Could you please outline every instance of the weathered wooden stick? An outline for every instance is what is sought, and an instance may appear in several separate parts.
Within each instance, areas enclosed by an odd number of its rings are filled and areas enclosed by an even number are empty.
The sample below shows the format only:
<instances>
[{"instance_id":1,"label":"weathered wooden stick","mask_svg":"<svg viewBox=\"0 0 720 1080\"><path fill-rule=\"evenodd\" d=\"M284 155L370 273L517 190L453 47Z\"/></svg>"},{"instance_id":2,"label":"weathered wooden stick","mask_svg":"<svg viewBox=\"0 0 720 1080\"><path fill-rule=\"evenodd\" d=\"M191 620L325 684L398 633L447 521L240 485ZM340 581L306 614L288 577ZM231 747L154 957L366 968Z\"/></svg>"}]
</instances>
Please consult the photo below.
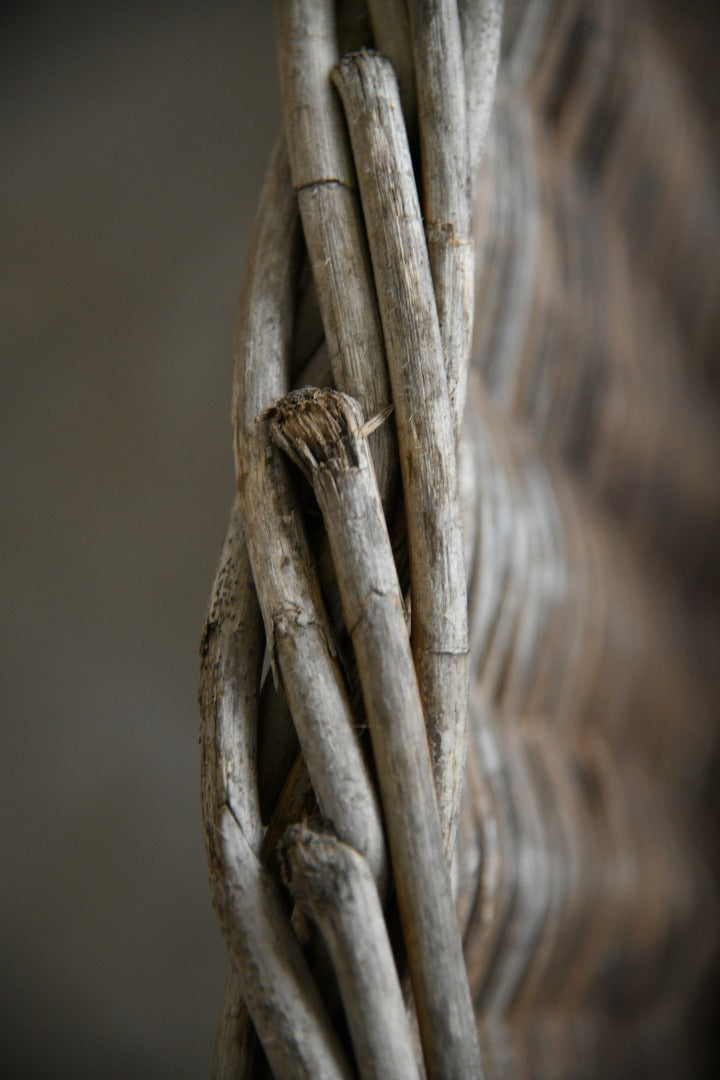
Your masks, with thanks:
<instances>
[{"instance_id":1,"label":"weathered wooden stick","mask_svg":"<svg viewBox=\"0 0 720 1080\"><path fill-rule=\"evenodd\" d=\"M439 812L448 857L453 851L467 743L468 675L467 652L467 606L453 424L433 287L415 183L393 70L389 62L375 53L361 52L344 59L332 75L343 99L357 168L388 354L407 519L411 582L413 651L433 755Z\"/></svg>"},{"instance_id":2,"label":"weathered wooden stick","mask_svg":"<svg viewBox=\"0 0 720 1080\"><path fill-rule=\"evenodd\" d=\"M238 498L235 499L214 582L201 647L201 763L203 811L207 842L211 845L221 812L227 804L243 823L248 840L255 850L259 850L263 833L258 798L256 760L257 736L256 730L262 662L265 646L265 636L247 554Z\"/></svg>"},{"instance_id":3,"label":"weathered wooden stick","mask_svg":"<svg viewBox=\"0 0 720 1080\"><path fill-rule=\"evenodd\" d=\"M287 360L291 337L296 261L293 255L297 237L297 213L283 146L275 153L263 196L243 292L237 331L234 386L235 457L238 488L247 536L249 554L275 673L282 682L322 813L333 822L340 837L364 853L379 880L385 875L385 852L378 804L354 727L354 721L299 511L282 459L270 443L266 425L256 422L257 414L287 391Z\"/></svg>"},{"instance_id":4,"label":"weathered wooden stick","mask_svg":"<svg viewBox=\"0 0 720 1080\"><path fill-rule=\"evenodd\" d=\"M364 425L358 403L335 391L306 390L290 394L270 411L273 437L308 475L323 513L342 598L344 615L356 655L375 758L426 1065L430 1078L475 1077L481 1074L476 1032L436 805L432 769L420 697L406 625L403 602L366 439L372 425Z\"/></svg>"},{"instance_id":5,"label":"weathered wooden stick","mask_svg":"<svg viewBox=\"0 0 720 1080\"><path fill-rule=\"evenodd\" d=\"M257 713L264 638L236 499L216 575L203 642L200 692L203 800L207 847L214 901L235 968L227 980L213 1075L225 1078L230 1062L248 1063L252 1039L248 1010L274 1068L282 1075L302 1077L349 1075L341 1050L274 885L258 858L262 839L255 758ZM298 1050L299 1032L305 1031L303 1046Z\"/></svg>"},{"instance_id":6,"label":"weathered wooden stick","mask_svg":"<svg viewBox=\"0 0 720 1080\"><path fill-rule=\"evenodd\" d=\"M333 962L351 1035L357 1066L363 1080L410 1080L419 1076L410 1029L376 885L363 857L333 836L301 825L289 828L280 847L283 875L297 903L320 930Z\"/></svg>"},{"instance_id":7,"label":"weathered wooden stick","mask_svg":"<svg viewBox=\"0 0 720 1080\"><path fill-rule=\"evenodd\" d=\"M351 1078L352 1072L322 1003L298 941L293 931L275 883L248 844L242 828L227 808L220 820L217 840L224 871L223 878L216 883L223 910L231 916L222 923L225 939L233 957L239 981L267 1056L276 1075L299 1080Z\"/></svg>"},{"instance_id":8,"label":"weathered wooden stick","mask_svg":"<svg viewBox=\"0 0 720 1080\"><path fill-rule=\"evenodd\" d=\"M252 579L237 497L231 515L213 586L201 647L200 709L201 713L201 773L203 814L207 851L216 906L221 897L216 884L224 872L216 838L221 815L228 804L245 824L254 850L259 850L262 834L256 775L256 728L262 660L265 642L261 616ZM248 1068L254 1036L235 968L231 966L225 985L213 1067L213 1080L226 1080L230 1063ZM219 912L222 923L229 919L229 912Z\"/></svg>"},{"instance_id":9,"label":"weathered wooden stick","mask_svg":"<svg viewBox=\"0 0 720 1080\"><path fill-rule=\"evenodd\" d=\"M422 171L422 198L426 237L441 333L456 439L459 434L464 409L474 304L474 261L471 231L471 200L464 67L460 26L456 0L410 0L409 8L417 94Z\"/></svg>"},{"instance_id":10,"label":"weathered wooden stick","mask_svg":"<svg viewBox=\"0 0 720 1080\"><path fill-rule=\"evenodd\" d=\"M463 51L471 192L473 179L481 159L494 102L500 51L504 0L459 0L458 5ZM368 0L375 48L391 61L397 75L404 117L410 144L413 148L418 125L414 66L407 0Z\"/></svg>"},{"instance_id":11,"label":"weathered wooden stick","mask_svg":"<svg viewBox=\"0 0 720 1080\"><path fill-rule=\"evenodd\" d=\"M373 34L375 48L392 63L397 77L404 119L409 141L412 147L417 129L417 106L410 26L406 0L368 0L368 4Z\"/></svg>"},{"instance_id":12,"label":"weathered wooden stick","mask_svg":"<svg viewBox=\"0 0 720 1080\"><path fill-rule=\"evenodd\" d=\"M330 71L338 59L334 0L276 0L280 79L291 168L336 385L358 399L369 416L389 405L390 395L382 332L353 165L340 107L330 81ZM372 450L380 487L387 505L393 505L393 477L396 459L390 428L383 428L373 438Z\"/></svg>"},{"instance_id":13,"label":"weathered wooden stick","mask_svg":"<svg viewBox=\"0 0 720 1080\"><path fill-rule=\"evenodd\" d=\"M495 97L496 83L500 54L504 1L500 0L458 0L458 9L461 29L464 63L470 180L470 191L482 155Z\"/></svg>"}]
</instances>

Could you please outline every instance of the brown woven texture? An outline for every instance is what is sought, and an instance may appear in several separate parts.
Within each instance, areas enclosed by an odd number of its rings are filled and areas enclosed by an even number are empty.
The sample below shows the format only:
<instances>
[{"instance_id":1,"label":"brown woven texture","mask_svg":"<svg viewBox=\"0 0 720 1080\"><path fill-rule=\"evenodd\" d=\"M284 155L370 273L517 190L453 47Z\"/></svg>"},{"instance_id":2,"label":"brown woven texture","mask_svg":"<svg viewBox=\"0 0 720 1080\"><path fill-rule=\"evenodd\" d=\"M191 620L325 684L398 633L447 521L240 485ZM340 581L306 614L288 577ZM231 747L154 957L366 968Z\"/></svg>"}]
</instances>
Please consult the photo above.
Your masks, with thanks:
<instances>
[{"instance_id":1,"label":"brown woven texture","mask_svg":"<svg viewBox=\"0 0 720 1080\"><path fill-rule=\"evenodd\" d=\"M407 1076L451 1077L698 1076L713 1069L711 1000L718 969L717 783L718 622L720 197L702 42L678 32L671 8L619 0L527 0L361 4L279 0L279 67L287 123L268 173L240 303L233 407L238 492L214 587L201 653L203 807L214 900L231 959L214 1065L214 1077Z\"/></svg>"}]
</instances>

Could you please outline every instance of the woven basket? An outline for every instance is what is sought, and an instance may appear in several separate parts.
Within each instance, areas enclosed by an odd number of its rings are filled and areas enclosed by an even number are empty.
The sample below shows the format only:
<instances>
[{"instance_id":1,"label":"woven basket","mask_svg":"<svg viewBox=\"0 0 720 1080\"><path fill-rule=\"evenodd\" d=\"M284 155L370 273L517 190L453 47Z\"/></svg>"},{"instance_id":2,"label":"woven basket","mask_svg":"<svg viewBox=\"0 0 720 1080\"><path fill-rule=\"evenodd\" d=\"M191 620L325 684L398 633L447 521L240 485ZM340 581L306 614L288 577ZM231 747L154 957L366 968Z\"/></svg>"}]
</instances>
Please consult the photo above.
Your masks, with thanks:
<instances>
[{"instance_id":1,"label":"woven basket","mask_svg":"<svg viewBox=\"0 0 720 1080\"><path fill-rule=\"evenodd\" d=\"M700 108L654 5L565 0L405 0L278 0L278 43L286 129L270 164L246 270L237 331L233 407L238 492L214 585L201 653L203 807L214 902L231 958L213 1072L217 1080L264 1077L519 1077L697 1075L710 1064L703 994L717 970L719 900L712 851L712 786L717 773L717 527L720 523L717 346L720 281L720 199Z\"/></svg>"}]
</instances>

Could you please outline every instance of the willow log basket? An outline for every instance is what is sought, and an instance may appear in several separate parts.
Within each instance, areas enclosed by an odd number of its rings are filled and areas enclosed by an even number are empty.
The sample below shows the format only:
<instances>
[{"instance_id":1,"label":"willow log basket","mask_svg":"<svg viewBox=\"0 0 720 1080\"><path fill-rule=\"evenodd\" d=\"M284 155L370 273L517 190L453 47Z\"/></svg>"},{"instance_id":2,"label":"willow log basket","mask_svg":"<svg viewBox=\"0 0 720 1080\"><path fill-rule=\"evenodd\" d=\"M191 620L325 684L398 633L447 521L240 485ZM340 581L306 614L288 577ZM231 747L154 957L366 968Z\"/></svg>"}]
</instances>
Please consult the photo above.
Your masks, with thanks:
<instances>
[{"instance_id":1,"label":"willow log basket","mask_svg":"<svg viewBox=\"0 0 720 1080\"><path fill-rule=\"evenodd\" d=\"M719 894L711 831L717 807L718 527L720 512L717 351L720 274L718 163L698 85L703 81L674 36L667 4L611 0L497 0L277 0L277 37L285 126L269 166L242 288L235 354L233 409L237 494L213 589L201 653L203 807L213 894L230 960L213 1071L215 1079L278 1078L693 1077L712 1067L708 999L717 980Z\"/></svg>"}]
</instances>

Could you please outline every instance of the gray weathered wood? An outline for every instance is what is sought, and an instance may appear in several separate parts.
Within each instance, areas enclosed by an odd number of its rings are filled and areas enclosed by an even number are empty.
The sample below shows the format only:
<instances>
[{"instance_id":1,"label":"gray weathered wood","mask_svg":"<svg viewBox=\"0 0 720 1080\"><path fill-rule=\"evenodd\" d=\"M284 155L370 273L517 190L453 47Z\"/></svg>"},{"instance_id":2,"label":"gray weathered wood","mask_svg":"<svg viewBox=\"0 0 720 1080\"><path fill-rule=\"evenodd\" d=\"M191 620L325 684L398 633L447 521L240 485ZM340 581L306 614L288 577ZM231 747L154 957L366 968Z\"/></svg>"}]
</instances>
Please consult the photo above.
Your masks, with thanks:
<instances>
[{"instance_id":1,"label":"gray weathered wood","mask_svg":"<svg viewBox=\"0 0 720 1080\"><path fill-rule=\"evenodd\" d=\"M407 520L411 583L413 651L433 755L439 810L448 857L453 851L466 749L468 681L467 646L467 605L453 423L432 281L417 194L394 74L388 61L376 54L365 51L346 58L333 74L345 107L360 185L388 355Z\"/></svg>"},{"instance_id":2,"label":"gray weathered wood","mask_svg":"<svg viewBox=\"0 0 720 1080\"><path fill-rule=\"evenodd\" d=\"M280 78L291 169L336 385L358 399L369 416L388 405L390 394L381 326L352 158L340 106L329 76L339 57L336 36L334 0L276 0ZM390 431L378 430L371 447L384 500L392 506L396 455Z\"/></svg>"},{"instance_id":3,"label":"gray weathered wood","mask_svg":"<svg viewBox=\"0 0 720 1080\"><path fill-rule=\"evenodd\" d=\"M273 882L258 858L262 837L256 777L256 724L264 638L236 501L216 575L204 638L201 681L203 805L213 898L234 967L227 979L213 1075L225 1078L230 1062L249 1065L252 1036L243 999L275 1070L288 1077L349 1076L340 1047Z\"/></svg>"},{"instance_id":4,"label":"gray weathered wood","mask_svg":"<svg viewBox=\"0 0 720 1080\"><path fill-rule=\"evenodd\" d=\"M342 597L344 614L355 652L375 758L426 1067L430 1078L475 1077L481 1074L476 1032L434 793L433 771L399 583L366 439L368 431L357 403L336 391L308 389L290 394L270 411L273 436L309 477L323 513Z\"/></svg>"},{"instance_id":5,"label":"gray weathered wood","mask_svg":"<svg viewBox=\"0 0 720 1080\"><path fill-rule=\"evenodd\" d=\"M471 189L477 168L482 156L495 98L496 82L500 56L504 0L459 0L458 5L463 48L468 138L469 172Z\"/></svg>"},{"instance_id":6,"label":"gray weathered wood","mask_svg":"<svg viewBox=\"0 0 720 1080\"><path fill-rule=\"evenodd\" d=\"M259 849L262 833L256 776L256 724L262 660L265 643L261 617L252 579L238 503L235 499L212 590L201 650L201 766L202 800L208 859L216 906L219 902L218 879L225 873L217 840L217 831L224 808L229 805L244 823L255 851ZM213 1080L227 1080L230 1068L249 1069L254 1036L235 966L231 965L225 984L213 1066ZM222 923L230 917L227 911L218 910Z\"/></svg>"},{"instance_id":7,"label":"gray weathered wood","mask_svg":"<svg viewBox=\"0 0 720 1080\"><path fill-rule=\"evenodd\" d=\"M296 498L286 475L286 466L270 442L266 424L255 418L288 389L286 372L291 335L296 261L293 254L297 237L297 212L283 147L275 154L261 205L240 308L236 346L234 390L235 457L237 481L252 568L275 674L282 682L322 813L335 823L339 836L364 853L379 880L385 874L385 854L378 804L357 737L353 717Z\"/></svg>"},{"instance_id":8,"label":"gray weathered wood","mask_svg":"<svg viewBox=\"0 0 720 1080\"><path fill-rule=\"evenodd\" d=\"M464 410L474 305L474 251L471 233L471 199L465 77L460 26L456 0L408 0L417 95L422 172L422 204L429 257L442 339L455 432L458 438Z\"/></svg>"},{"instance_id":9,"label":"gray weathered wood","mask_svg":"<svg viewBox=\"0 0 720 1080\"><path fill-rule=\"evenodd\" d=\"M296 901L320 930L330 953L339 984L359 1072L363 1080L412 1080L419 1077L407 1015L376 886L365 860L354 850L331 835L299 825L288 830L282 844L282 860L284 876Z\"/></svg>"},{"instance_id":10,"label":"gray weathered wood","mask_svg":"<svg viewBox=\"0 0 720 1080\"><path fill-rule=\"evenodd\" d=\"M223 926L225 939L231 951L241 987L266 1054L276 1075L293 1080L349 1080L352 1074L336 1032L331 1024L298 941L293 931L276 883L248 844L242 828L228 808L219 820L218 841L224 873L218 884L218 897L229 917Z\"/></svg>"},{"instance_id":11,"label":"gray weathered wood","mask_svg":"<svg viewBox=\"0 0 720 1080\"><path fill-rule=\"evenodd\" d=\"M397 77L404 118L410 144L413 145L417 131L417 106L414 67L408 10L406 0L369 0L368 4L373 34L375 48L391 62Z\"/></svg>"}]
</instances>

